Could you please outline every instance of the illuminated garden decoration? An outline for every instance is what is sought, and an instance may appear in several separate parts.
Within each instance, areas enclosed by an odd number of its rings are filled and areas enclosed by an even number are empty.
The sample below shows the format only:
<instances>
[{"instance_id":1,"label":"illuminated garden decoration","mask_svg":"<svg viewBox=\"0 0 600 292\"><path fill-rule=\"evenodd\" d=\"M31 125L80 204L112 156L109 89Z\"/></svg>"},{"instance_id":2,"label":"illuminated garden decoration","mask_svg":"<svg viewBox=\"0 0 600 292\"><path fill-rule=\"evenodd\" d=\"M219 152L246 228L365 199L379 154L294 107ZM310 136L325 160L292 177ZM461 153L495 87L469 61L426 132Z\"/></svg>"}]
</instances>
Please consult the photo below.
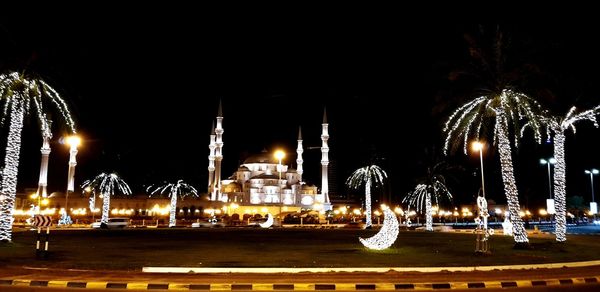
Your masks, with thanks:
<instances>
[{"instance_id":1,"label":"illuminated garden decoration","mask_svg":"<svg viewBox=\"0 0 600 292\"><path fill-rule=\"evenodd\" d=\"M125 195L129 195L132 193L130 188L126 182L122 179L117 174L113 172L114 173L102 173L96 176L94 179L85 181L82 185L82 189L89 188L93 194L98 191L102 197L103 201L103 205L101 222L106 224L108 222L110 205L110 197L115 194L115 189Z\"/></svg>"},{"instance_id":2,"label":"illuminated garden decoration","mask_svg":"<svg viewBox=\"0 0 600 292\"><path fill-rule=\"evenodd\" d=\"M42 159L44 159L44 152L47 151L46 158L50 150L49 146L46 142L51 138L51 131L47 116L48 106L56 108L70 132L75 133L75 125L67 105L57 92L40 78L33 78L14 72L6 74L0 74L0 101L4 103L0 125L4 125L6 119L10 119L5 158L2 174L0 193L0 241L12 241L12 231L13 213L16 193L16 189L21 143L21 134L24 122L25 116L31 113L35 113L37 119L41 126L43 140L42 151ZM40 183L45 189L45 175L47 171L47 163L42 160Z\"/></svg>"},{"instance_id":3,"label":"illuminated garden decoration","mask_svg":"<svg viewBox=\"0 0 600 292\"><path fill-rule=\"evenodd\" d=\"M383 226L376 235L365 239L359 237L359 241L366 247L370 249L380 250L385 249L391 246L396 240L398 236L399 232L399 223L393 211L388 208L383 209L384 215L384 219Z\"/></svg>"},{"instance_id":4,"label":"illuminated garden decoration","mask_svg":"<svg viewBox=\"0 0 600 292\"><path fill-rule=\"evenodd\" d=\"M176 214L177 198L186 196L191 194L197 197L198 193L196 189L192 186L186 183L182 180L179 180L175 183L166 183L160 186L156 187L151 186L147 188L147 192L151 192L151 195L157 194L163 194L168 191L171 201L170 212L169 227L173 227L176 226ZM151 189L155 189L152 192Z\"/></svg>"},{"instance_id":5,"label":"illuminated garden decoration","mask_svg":"<svg viewBox=\"0 0 600 292\"><path fill-rule=\"evenodd\" d=\"M600 110L600 105L592 109L581 112L577 112L576 108L572 107L564 117L553 116L542 119L554 135L554 157L556 160L554 175L555 209L555 214L556 222L555 229L556 241L563 242L567 240L566 235L566 174L565 145L565 132L570 129L575 133L575 123L579 121L586 120L592 121L597 128L598 124L596 117Z\"/></svg>"},{"instance_id":6,"label":"illuminated garden decoration","mask_svg":"<svg viewBox=\"0 0 600 292\"><path fill-rule=\"evenodd\" d=\"M433 167L428 169L428 171L425 183L418 184L413 191L408 193L403 199L403 203L408 203L409 207L413 206L417 208L417 211L421 212L424 207L426 216L426 231L433 231L432 204L432 198L439 207L439 203L444 197L452 201L452 196L446 185L445 177L439 172L446 164L442 162L437 164Z\"/></svg>"},{"instance_id":7,"label":"illuminated garden decoration","mask_svg":"<svg viewBox=\"0 0 600 292\"><path fill-rule=\"evenodd\" d=\"M350 177L346 180L346 184L351 188L358 189L364 182L365 188L365 208L366 224L366 228L370 228L372 224L371 217L371 185L382 186L384 180L387 176L386 172L377 165L370 165L358 169L352 173Z\"/></svg>"},{"instance_id":8,"label":"illuminated garden decoration","mask_svg":"<svg viewBox=\"0 0 600 292\"><path fill-rule=\"evenodd\" d=\"M513 235L516 243L528 243L528 238L521 217L519 216L520 208L516 183L514 176L510 135L509 127L520 128L522 121L526 120L533 130L536 140L541 143L541 133L542 125L539 120L540 106L536 101L523 94L504 88L500 93L491 93L476 98L457 109L449 118L445 124L443 131L446 136L444 147L445 154L463 145L464 154L467 154L467 144L471 138L479 141L482 130L487 122L494 121L493 139L499 150L504 188L510 215L510 220L513 225ZM518 147L519 131L512 131L514 135L514 144Z\"/></svg>"}]
</instances>

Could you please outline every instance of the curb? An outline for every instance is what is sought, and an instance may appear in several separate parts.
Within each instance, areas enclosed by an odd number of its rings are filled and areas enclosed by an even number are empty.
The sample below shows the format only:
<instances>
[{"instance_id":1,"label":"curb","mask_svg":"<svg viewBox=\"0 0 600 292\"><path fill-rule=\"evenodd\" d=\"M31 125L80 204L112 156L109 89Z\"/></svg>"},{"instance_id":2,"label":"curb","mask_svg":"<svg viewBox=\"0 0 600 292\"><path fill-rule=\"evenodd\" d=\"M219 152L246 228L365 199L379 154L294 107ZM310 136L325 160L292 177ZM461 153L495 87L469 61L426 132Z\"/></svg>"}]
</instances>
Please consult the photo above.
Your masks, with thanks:
<instances>
[{"instance_id":1,"label":"curb","mask_svg":"<svg viewBox=\"0 0 600 292\"><path fill-rule=\"evenodd\" d=\"M569 262L557 263L532 264L514 265L475 266L437 267L358 267L324 268L252 268L232 267L228 268L202 267L143 267L141 272L150 273L246 273L317 273L340 272L365 272L384 273L392 271L399 272L420 272L424 273L449 272L491 271L494 270L513 270L532 269L555 268L563 268L600 266L600 260L592 261Z\"/></svg>"},{"instance_id":2,"label":"curb","mask_svg":"<svg viewBox=\"0 0 600 292\"><path fill-rule=\"evenodd\" d=\"M560 286L599 283L600 276L595 277L533 280L517 280L470 282L446 282L424 283L285 283L254 283L250 284L232 283L198 284L166 283L115 282L46 281L16 279L12 280L0 280L0 288L8 286L45 287L64 288L117 289L166 290L174 290L187 291L191 290L210 291L232 291L236 290L257 291L279 291L283 290L306 291L361 290L428 290L451 289L510 288L539 287Z\"/></svg>"}]
</instances>

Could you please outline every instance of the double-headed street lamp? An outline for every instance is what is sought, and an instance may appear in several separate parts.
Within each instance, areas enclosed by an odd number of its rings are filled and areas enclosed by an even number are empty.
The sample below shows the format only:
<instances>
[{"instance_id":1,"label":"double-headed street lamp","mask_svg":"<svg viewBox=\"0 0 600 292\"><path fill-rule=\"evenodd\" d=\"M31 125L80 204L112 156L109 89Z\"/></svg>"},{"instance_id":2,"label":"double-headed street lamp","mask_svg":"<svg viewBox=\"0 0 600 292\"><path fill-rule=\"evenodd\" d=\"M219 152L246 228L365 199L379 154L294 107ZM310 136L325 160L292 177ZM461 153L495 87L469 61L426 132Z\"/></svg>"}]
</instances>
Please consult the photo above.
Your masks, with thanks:
<instances>
[{"instance_id":1,"label":"double-headed street lamp","mask_svg":"<svg viewBox=\"0 0 600 292\"><path fill-rule=\"evenodd\" d=\"M551 169L551 165L553 165L557 162L555 158L552 157L548 159L540 159L540 164L543 165L547 165L548 175L549 194L549 198L545 201L547 201L547 209L546 209L548 214L553 214L555 213L555 209L554 200L552 196L552 186Z\"/></svg>"},{"instance_id":2,"label":"double-headed street lamp","mask_svg":"<svg viewBox=\"0 0 600 292\"><path fill-rule=\"evenodd\" d=\"M590 213L593 215L597 213L597 203L595 202L594 195L593 176L596 175L598 175L600 172L598 169L592 169L588 170L585 170L585 174L589 174L590 178L591 188L592 200L590 203Z\"/></svg>"}]
</instances>

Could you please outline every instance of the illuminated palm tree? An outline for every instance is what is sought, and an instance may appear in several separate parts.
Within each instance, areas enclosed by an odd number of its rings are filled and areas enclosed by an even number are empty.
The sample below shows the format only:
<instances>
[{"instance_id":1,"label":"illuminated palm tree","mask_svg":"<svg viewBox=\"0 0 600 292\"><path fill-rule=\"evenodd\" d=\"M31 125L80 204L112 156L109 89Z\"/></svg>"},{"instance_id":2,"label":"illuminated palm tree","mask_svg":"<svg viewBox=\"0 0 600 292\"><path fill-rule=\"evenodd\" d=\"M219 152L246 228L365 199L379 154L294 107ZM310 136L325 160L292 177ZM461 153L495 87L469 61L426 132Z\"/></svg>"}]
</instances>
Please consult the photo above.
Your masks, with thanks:
<instances>
[{"instance_id":1,"label":"illuminated palm tree","mask_svg":"<svg viewBox=\"0 0 600 292\"><path fill-rule=\"evenodd\" d=\"M374 187L383 186L384 178L388 178L386 172L377 165L370 165L358 169L352 173L350 177L346 180L346 184L351 188L357 189L364 184L365 188L365 206L366 226L367 228L372 225L371 218L371 188L374 184L376 186Z\"/></svg>"},{"instance_id":2,"label":"illuminated palm tree","mask_svg":"<svg viewBox=\"0 0 600 292\"><path fill-rule=\"evenodd\" d=\"M600 110L600 105L592 109L578 113L575 106L571 108L564 117L552 116L542 118L554 135L554 157L556 161L554 168L554 184L555 212L556 224L555 229L556 241L563 242L567 240L566 235L566 173L565 144L565 132L570 129L575 133L575 123L579 121L586 120L592 121L597 128L598 124L596 117Z\"/></svg>"},{"instance_id":3,"label":"illuminated palm tree","mask_svg":"<svg viewBox=\"0 0 600 292\"><path fill-rule=\"evenodd\" d=\"M157 193L162 194L168 190L171 199L170 214L169 227L176 226L176 215L177 197L184 197L191 194L197 197L198 193L196 189L192 186L186 183L182 180L179 180L175 183L164 183L163 185L156 187L151 186L146 189L153 195ZM154 189L153 192L149 190Z\"/></svg>"},{"instance_id":4,"label":"illuminated palm tree","mask_svg":"<svg viewBox=\"0 0 600 292\"><path fill-rule=\"evenodd\" d=\"M474 98L458 108L448 119L443 128L443 132L446 137L444 145L444 154L456 149L462 145L463 150L466 155L468 141L472 139L479 140L482 134L492 133L492 141L499 151L501 168L505 194L507 201L510 219L513 225L513 236L517 245L528 245L528 238L522 220L519 215L520 208L516 183L514 178L511 141L517 148L520 130L524 124L528 124L533 130L535 140L540 144L542 139L541 106L533 99L515 88L524 81L524 74L536 66L532 64L507 68L504 54L505 44L502 32L497 27L491 53L481 48L474 39L467 37L469 44L469 52L476 65L474 72L456 72L470 79L470 85L479 90L474 94Z\"/></svg>"},{"instance_id":5,"label":"illuminated palm tree","mask_svg":"<svg viewBox=\"0 0 600 292\"><path fill-rule=\"evenodd\" d=\"M417 185L413 191L408 193L406 197L403 199L403 203L408 203L409 207L413 206L417 208L417 211L421 212L424 207L426 215L426 231L433 231L432 222L433 224L432 211L432 201L435 201L435 204L439 206L440 201L445 198L452 200L452 196L446 185L446 180L442 172L444 168L447 168L447 163L441 162L427 170L427 175L424 182Z\"/></svg>"},{"instance_id":6,"label":"illuminated palm tree","mask_svg":"<svg viewBox=\"0 0 600 292\"><path fill-rule=\"evenodd\" d=\"M120 192L125 195L129 195L132 193L130 188L126 182L117 174L113 172L114 173L102 173L98 175L93 179L85 181L82 185L82 189L89 188L94 195L96 191L99 192L103 199L103 205L101 223L105 224L108 222L110 207L110 197L114 195L116 189Z\"/></svg>"},{"instance_id":7,"label":"illuminated palm tree","mask_svg":"<svg viewBox=\"0 0 600 292\"><path fill-rule=\"evenodd\" d=\"M16 72L6 74L0 74L0 102L4 103L1 115L0 125L4 125L6 119L10 119L4 166L2 173L2 183L0 189L0 241L11 241L12 233L13 210L14 208L21 143L21 134L25 117L33 112L41 126L44 142L51 137L50 127L46 113L49 105L57 109L64 120L66 125L71 132L75 134L75 125L68 108L65 102L56 91L40 78L32 78Z\"/></svg>"}]
</instances>

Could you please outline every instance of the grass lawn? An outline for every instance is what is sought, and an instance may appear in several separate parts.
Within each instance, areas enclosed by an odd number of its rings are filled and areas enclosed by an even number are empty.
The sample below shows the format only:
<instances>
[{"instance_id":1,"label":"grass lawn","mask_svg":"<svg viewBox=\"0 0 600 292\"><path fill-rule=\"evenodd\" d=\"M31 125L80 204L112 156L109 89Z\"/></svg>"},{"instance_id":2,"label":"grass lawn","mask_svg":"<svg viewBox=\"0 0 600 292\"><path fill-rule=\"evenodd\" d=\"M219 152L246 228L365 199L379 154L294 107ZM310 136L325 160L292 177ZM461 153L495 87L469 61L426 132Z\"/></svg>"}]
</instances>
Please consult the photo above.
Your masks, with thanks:
<instances>
[{"instance_id":1,"label":"grass lawn","mask_svg":"<svg viewBox=\"0 0 600 292\"><path fill-rule=\"evenodd\" d=\"M368 250L358 241L358 237L370 237L377 230L319 229L251 229L247 228L189 229L135 229L113 230L53 230L50 235L50 254L48 260L35 260L34 231L14 232L12 243L0 243L0 266L58 267L62 268L136 270L144 266L242 267L362 267L455 266L522 264L579 261L600 259L600 238L595 236L569 236L567 243L556 243L553 236L530 237L531 250L513 250L513 238L505 236L492 236L490 243L492 253L488 255L474 255L475 235L458 233L433 233L409 231L400 232L398 239L391 248L381 251Z\"/></svg>"}]
</instances>

